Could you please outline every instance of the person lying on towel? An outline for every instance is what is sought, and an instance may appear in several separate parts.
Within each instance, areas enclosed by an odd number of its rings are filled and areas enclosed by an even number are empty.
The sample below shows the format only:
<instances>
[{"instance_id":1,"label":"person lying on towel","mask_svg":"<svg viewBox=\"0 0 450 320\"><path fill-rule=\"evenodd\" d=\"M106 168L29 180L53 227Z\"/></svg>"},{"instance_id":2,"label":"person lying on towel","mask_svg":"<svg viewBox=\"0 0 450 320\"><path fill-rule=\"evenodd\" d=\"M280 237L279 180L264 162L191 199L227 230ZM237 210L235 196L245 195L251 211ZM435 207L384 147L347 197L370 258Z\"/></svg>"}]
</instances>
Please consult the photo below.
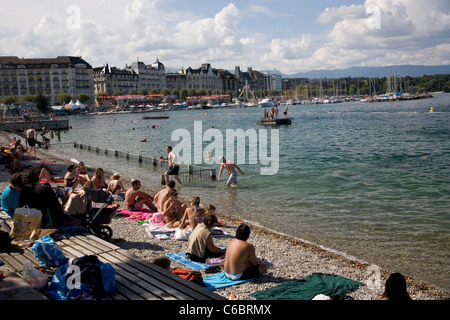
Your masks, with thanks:
<instances>
[{"instance_id":1,"label":"person lying on towel","mask_svg":"<svg viewBox=\"0 0 450 320\"><path fill-rule=\"evenodd\" d=\"M245 224L241 224L236 231L236 238L230 241L226 251L224 269L226 277L231 280L243 280L257 278L261 275L267 272L268 267L265 261L257 259L255 252L255 247L247 241L250 235L250 227Z\"/></svg>"}]
</instances>

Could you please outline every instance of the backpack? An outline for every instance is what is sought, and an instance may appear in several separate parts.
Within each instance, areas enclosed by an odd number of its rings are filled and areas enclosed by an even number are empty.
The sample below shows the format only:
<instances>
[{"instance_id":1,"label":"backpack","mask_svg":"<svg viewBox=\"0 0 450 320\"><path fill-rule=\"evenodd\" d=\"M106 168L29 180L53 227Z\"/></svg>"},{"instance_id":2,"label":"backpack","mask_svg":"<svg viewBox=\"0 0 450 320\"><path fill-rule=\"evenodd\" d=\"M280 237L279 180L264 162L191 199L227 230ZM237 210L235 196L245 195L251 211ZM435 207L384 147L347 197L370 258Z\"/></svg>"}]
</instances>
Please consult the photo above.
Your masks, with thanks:
<instances>
[{"instance_id":1,"label":"backpack","mask_svg":"<svg viewBox=\"0 0 450 320\"><path fill-rule=\"evenodd\" d=\"M181 277L199 285L204 286L203 277L200 271L195 271L183 268L174 268L171 272Z\"/></svg>"}]
</instances>

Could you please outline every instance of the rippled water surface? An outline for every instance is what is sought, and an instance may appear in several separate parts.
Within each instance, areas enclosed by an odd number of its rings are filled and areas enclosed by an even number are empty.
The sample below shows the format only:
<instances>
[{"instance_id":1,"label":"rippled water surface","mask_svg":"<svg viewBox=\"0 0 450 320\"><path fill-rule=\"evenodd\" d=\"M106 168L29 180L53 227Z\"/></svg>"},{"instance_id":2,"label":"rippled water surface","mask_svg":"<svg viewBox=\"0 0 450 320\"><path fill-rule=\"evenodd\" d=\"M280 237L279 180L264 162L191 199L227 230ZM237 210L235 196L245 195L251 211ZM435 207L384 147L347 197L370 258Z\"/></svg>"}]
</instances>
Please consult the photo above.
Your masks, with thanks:
<instances>
[{"instance_id":1,"label":"rippled water surface","mask_svg":"<svg viewBox=\"0 0 450 320\"><path fill-rule=\"evenodd\" d=\"M69 141L152 157L166 156L165 145L178 145L179 140L171 141L172 134L187 129L194 149L194 128L201 123L201 134L213 127L226 139L227 129L241 129L245 132L255 132L259 140L265 135L258 129L268 129L267 136L269 143L275 129L279 132L279 169L276 175L260 175L261 159L251 165L248 159L240 166L246 175L239 175L239 186L227 189L224 181L197 181L185 183L181 188L182 195L189 197L200 195L203 204L212 203L221 211L237 215L269 228L310 241L392 270L409 274L416 278L433 283L444 289L450 289L449 271L450 189L450 94L438 94L431 99L398 102L368 103L361 102L302 106L289 106L289 116L293 118L293 125L268 128L255 124L264 111L260 108L215 110L187 110L166 112L171 117L166 120L142 120L143 114L103 115L70 117L71 130L62 134L62 145L53 144L50 151L80 160L93 167L101 166L106 170L117 171L128 178L139 177L145 185L154 189L160 189L160 175L166 169L125 159L76 148ZM254 146L247 142L247 154ZM144 144L139 140L144 137L148 139ZM212 142L203 141L204 148ZM429 112L431 105L436 112ZM215 164L204 167L220 167Z\"/></svg>"}]
</instances>

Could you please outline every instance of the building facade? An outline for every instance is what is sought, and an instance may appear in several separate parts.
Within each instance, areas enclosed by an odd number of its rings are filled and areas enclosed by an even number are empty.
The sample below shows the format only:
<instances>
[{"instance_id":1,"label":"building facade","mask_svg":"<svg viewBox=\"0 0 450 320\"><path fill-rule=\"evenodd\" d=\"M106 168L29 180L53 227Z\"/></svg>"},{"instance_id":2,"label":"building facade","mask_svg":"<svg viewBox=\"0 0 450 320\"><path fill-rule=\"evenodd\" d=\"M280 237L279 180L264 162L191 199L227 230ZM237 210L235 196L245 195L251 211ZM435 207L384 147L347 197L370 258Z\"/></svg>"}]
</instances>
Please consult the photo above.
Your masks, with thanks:
<instances>
[{"instance_id":1,"label":"building facade","mask_svg":"<svg viewBox=\"0 0 450 320\"><path fill-rule=\"evenodd\" d=\"M166 83L165 68L163 64L157 58L157 61L150 65L146 65L142 62L138 61L132 63L131 67L128 68L128 70L133 71L139 76L139 90L144 89L148 91L155 89L161 91L166 88Z\"/></svg>"},{"instance_id":2,"label":"building facade","mask_svg":"<svg viewBox=\"0 0 450 320\"><path fill-rule=\"evenodd\" d=\"M9 96L14 97L21 101L25 95L43 95L48 99L50 104L56 104L58 96L63 93L68 93L75 99L79 93L87 94L90 98L89 103L94 103L94 97L93 72L92 66L80 57L66 56L59 56L56 58L19 58L15 56L2 56L0 59L0 97L4 97Z\"/></svg>"},{"instance_id":3,"label":"building facade","mask_svg":"<svg viewBox=\"0 0 450 320\"><path fill-rule=\"evenodd\" d=\"M115 67L110 67L107 63L104 67L96 68L95 67L93 75L94 79L94 90L96 94L103 92L111 94L115 92L119 91L123 94L129 94L133 90L139 90L139 77L137 73L133 70L125 69L119 69Z\"/></svg>"},{"instance_id":4,"label":"building facade","mask_svg":"<svg viewBox=\"0 0 450 320\"><path fill-rule=\"evenodd\" d=\"M197 90L202 88L206 90L206 91L211 90L209 91L223 90L222 86L222 82L219 71L217 69L213 69L209 63L201 64L201 67L197 69L189 68L185 70L187 90L192 89Z\"/></svg>"}]
</instances>

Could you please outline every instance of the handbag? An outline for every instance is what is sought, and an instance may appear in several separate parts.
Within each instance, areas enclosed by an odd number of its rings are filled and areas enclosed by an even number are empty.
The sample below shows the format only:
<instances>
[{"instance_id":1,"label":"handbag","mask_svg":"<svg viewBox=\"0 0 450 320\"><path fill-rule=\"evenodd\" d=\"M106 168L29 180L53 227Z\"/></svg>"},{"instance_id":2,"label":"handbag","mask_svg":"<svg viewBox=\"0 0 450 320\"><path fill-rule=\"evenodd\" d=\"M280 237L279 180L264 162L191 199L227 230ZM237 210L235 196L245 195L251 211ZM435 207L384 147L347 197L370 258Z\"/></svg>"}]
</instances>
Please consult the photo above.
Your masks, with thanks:
<instances>
[{"instance_id":1,"label":"handbag","mask_svg":"<svg viewBox=\"0 0 450 320\"><path fill-rule=\"evenodd\" d=\"M25 237L29 237L35 229L40 229L41 225L42 216L42 212L38 209L30 208L26 205L21 208L17 208L14 213L13 226L11 232L11 237L14 238Z\"/></svg>"}]
</instances>

